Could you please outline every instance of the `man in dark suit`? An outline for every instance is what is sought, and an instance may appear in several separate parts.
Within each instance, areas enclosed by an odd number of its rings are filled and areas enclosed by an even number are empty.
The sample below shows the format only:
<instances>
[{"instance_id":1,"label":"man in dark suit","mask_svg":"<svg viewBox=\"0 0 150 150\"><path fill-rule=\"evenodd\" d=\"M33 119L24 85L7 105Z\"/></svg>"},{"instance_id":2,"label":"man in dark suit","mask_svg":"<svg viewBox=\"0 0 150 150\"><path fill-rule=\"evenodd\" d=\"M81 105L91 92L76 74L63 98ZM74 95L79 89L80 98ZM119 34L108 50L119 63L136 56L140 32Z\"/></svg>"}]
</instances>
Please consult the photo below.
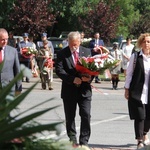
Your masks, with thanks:
<instances>
[{"instance_id":1,"label":"man in dark suit","mask_svg":"<svg viewBox=\"0 0 150 150\"><path fill-rule=\"evenodd\" d=\"M92 54L92 56L99 54L99 52L97 52L97 47L100 46L104 46L104 43L102 39L100 39L100 35L97 31L94 35L94 39L90 41L89 46L91 50ZM100 83L100 80L97 75L95 78L95 83Z\"/></svg>"},{"instance_id":2,"label":"man in dark suit","mask_svg":"<svg viewBox=\"0 0 150 150\"><path fill-rule=\"evenodd\" d=\"M2 28L0 28L0 62L1 64L3 60L4 62L4 64L1 72L0 73L0 89L1 89L5 86L10 83L11 79L12 81L13 79L20 71L20 66L18 56L17 50L16 49L12 47L7 45L8 39L8 34L6 30ZM10 95L14 96L15 92L15 91L20 92L22 89L22 85L21 81L18 81L14 87L13 87L11 92Z\"/></svg>"},{"instance_id":3,"label":"man in dark suit","mask_svg":"<svg viewBox=\"0 0 150 150\"><path fill-rule=\"evenodd\" d=\"M56 73L62 80L61 98L63 99L64 109L66 121L66 124L67 134L71 142L75 145L77 145L76 131L75 122L75 118L77 105L78 103L79 109L79 114L81 118L81 124L80 131L79 144L82 145L88 145L88 141L90 137L91 130L90 126L91 110L91 100L92 92L90 82L91 84L91 77L82 77L81 74L76 71L75 66L75 59L74 53L76 53L80 57L84 56L85 57L91 56L91 52L90 49L85 48L81 46L80 47L81 40L81 36L79 32L70 32L68 35L68 42L69 46L66 47L57 54L56 66Z\"/></svg>"}]
</instances>

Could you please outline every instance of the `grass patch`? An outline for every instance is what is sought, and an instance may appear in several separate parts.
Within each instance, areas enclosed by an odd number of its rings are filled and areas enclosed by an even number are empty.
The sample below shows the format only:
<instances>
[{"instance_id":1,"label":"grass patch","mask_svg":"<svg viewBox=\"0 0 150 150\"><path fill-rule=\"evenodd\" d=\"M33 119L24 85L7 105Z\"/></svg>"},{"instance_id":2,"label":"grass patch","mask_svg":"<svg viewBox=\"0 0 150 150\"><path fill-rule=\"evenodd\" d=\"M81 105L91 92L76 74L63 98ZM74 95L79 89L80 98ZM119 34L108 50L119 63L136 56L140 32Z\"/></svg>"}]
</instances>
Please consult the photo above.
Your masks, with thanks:
<instances>
[{"instance_id":1,"label":"grass patch","mask_svg":"<svg viewBox=\"0 0 150 150\"><path fill-rule=\"evenodd\" d=\"M101 80L102 81L110 81L112 79L110 78L105 78L105 75L104 74L100 74L99 77ZM122 72L119 76L120 81L123 81L124 83L125 79L124 74Z\"/></svg>"}]
</instances>

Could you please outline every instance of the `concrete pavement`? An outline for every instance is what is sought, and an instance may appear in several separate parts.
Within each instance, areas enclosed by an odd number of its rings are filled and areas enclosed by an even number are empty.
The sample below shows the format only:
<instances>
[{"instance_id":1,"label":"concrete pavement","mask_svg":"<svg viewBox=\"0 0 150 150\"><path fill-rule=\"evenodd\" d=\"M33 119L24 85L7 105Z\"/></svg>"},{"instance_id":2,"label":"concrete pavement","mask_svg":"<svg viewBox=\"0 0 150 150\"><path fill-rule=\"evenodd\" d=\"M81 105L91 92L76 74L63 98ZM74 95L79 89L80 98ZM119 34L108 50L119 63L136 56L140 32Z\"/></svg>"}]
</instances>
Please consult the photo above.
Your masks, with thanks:
<instances>
[{"instance_id":1,"label":"concrete pavement","mask_svg":"<svg viewBox=\"0 0 150 150\"><path fill-rule=\"evenodd\" d=\"M92 119L91 123L92 127L92 135L89 144L91 150L132 150L136 149L136 143L134 140L134 132L131 130L133 127L130 120L128 118L128 114L126 114L127 110L126 105L124 106L125 101L121 101L119 100L123 98L124 88L123 90L124 84L124 82L119 82L119 85L118 90L112 90L110 81L103 81L101 82L103 83L99 84L92 83L94 100L93 101ZM42 101L42 100L46 100L50 95L51 97L55 96L56 98L55 102L52 103L51 106L54 104L54 105L59 104L61 99L60 98L61 80L57 78L54 78L54 89L53 91L45 90L41 90L40 82L37 86L21 106L21 110L29 107L30 105L35 104ZM61 107L53 112L52 113L51 119L48 113L45 116L38 119L40 122L45 123L50 122L48 121L64 120L63 107ZM38 78L32 78L30 83L23 82L23 89L25 90L38 80ZM80 120L78 116L77 117L77 126L79 127ZM117 133L121 135L117 135L111 134L118 129ZM116 103L112 102L114 98ZM100 137L99 133L104 136ZM97 106L101 105L101 108L97 107ZM63 129L65 133L65 125ZM125 128L126 132L121 128ZM116 108L117 105L122 105L120 106ZM101 97L101 101L100 102L99 97ZM117 110L117 111L116 115L114 112ZM119 116L118 115L118 114L122 114L123 115ZM109 108L105 105L109 105ZM44 108L47 107L45 104ZM125 139L122 140L121 137ZM122 124L122 127L119 125ZM111 103L110 105L107 103ZM115 139L118 138L119 136L119 139Z\"/></svg>"}]
</instances>

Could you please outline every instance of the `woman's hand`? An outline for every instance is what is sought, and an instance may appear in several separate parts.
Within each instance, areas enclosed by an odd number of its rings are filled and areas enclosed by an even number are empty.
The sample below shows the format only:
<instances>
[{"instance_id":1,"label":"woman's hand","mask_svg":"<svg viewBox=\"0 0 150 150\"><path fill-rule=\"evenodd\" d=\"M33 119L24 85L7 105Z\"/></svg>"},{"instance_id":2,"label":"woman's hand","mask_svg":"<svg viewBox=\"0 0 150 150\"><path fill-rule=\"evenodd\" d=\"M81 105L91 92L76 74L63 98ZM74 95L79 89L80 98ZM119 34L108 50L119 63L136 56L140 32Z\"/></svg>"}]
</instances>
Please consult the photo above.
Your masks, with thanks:
<instances>
[{"instance_id":1,"label":"woman's hand","mask_svg":"<svg viewBox=\"0 0 150 150\"><path fill-rule=\"evenodd\" d=\"M124 96L128 101L129 97L129 89L124 88L126 89L125 90Z\"/></svg>"}]
</instances>

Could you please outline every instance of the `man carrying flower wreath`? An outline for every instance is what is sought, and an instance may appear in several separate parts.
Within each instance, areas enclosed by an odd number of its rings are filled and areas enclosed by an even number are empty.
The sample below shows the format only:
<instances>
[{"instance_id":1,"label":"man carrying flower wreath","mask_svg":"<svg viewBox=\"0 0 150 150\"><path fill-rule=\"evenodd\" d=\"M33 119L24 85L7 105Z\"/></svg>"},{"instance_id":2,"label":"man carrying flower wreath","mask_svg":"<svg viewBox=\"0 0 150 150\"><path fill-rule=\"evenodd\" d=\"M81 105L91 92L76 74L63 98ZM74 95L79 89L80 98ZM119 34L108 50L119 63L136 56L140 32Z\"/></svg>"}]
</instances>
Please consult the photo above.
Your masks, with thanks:
<instances>
[{"instance_id":1,"label":"man carrying flower wreath","mask_svg":"<svg viewBox=\"0 0 150 150\"><path fill-rule=\"evenodd\" d=\"M20 61L20 63L25 65L26 67L31 68L30 64L32 64L30 62L31 58L29 54L27 55L26 56L27 48L30 47L31 47L32 49L33 45L32 43L28 41L28 38L29 34L28 33L24 33L23 35L23 39L25 39L19 43L18 46L18 52L20 53L19 57ZM26 78L26 82L29 82L29 78L27 76ZM23 78L22 80L24 81Z\"/></svg>"},{"instance_id":2,"label":"man carrying flower wreath","mask_svg":"<svg viewBox=\"0 0 150 150\"><path fill-rule=\"evenodd\" d=\"M91 83L93 77L89 76L91 75L85 76L87 75L83 76L76 70L76 63L77 57L87 57L91 56L91 50L81 46L80 47L81 40L81 36L79 32L70 32L68 35L68 46L61 50L57 55L56 63L55 66L56 70L56 74L59 76L62 81L61 97L63 100L66 123L66 126L67 134L70 140L73 144L75 146L78 144L76 134L75 119L77 104L79 107L79 112L81 119L81 123L79 140L79 144L82 145L88 145L89 137L90 139L91 129L90 125L91 115L91 109L92 91L90 83Z\"/></svg>"},{"instance_id":3,"label":"man carrying flower wreath","mask_svg":"<svg viewBox=\"0 0 150 150\"><path fill-rule=\"evenodd\" d=\"M46 81L48 85L48 89L50 90L53 90L52 84L53 80L53 55L52 51L50 47L48 47L48 40L44 40L46 41L43 41L43 47L41 47L38 51L36 58L38 60L38 64L40 72L41 83L42 89L46 89Z\"/></svg>"}]
</instances>

